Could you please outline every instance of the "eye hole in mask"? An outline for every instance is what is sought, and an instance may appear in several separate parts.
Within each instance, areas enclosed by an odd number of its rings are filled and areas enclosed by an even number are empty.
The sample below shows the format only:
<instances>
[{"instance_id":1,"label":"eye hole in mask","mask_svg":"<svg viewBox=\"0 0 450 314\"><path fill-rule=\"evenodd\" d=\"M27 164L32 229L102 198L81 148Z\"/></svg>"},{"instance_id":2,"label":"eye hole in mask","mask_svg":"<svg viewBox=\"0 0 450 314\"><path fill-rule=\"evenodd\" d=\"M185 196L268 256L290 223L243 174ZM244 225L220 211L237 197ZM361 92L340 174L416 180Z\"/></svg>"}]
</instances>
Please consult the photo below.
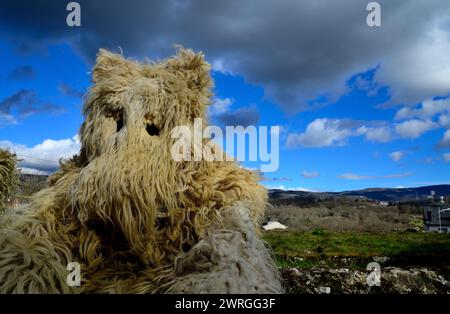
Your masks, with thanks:
<instances>
[{"instance_id":1,"label":"eye hole in mask","mask_svg":"<svg viewBox=\"0 0 450 314\"><path fill-rule=\"evenodd\" d=\"M116 123L116 132L118 132L122 129L124 125L123 112L122 110L115 110L117 111L113 111L106 113L106 117L113 119Z\"/></svg>"},{"instance_id":2,"label":"eye hole in mask","mask_svg":"<svg viewBox=\"0 0 450 314\"><path fill-rule=\"evenodd\" d=\"M116 120L117 125L117 129L116 132L119 132L123 127L123 114L120 114Z\"/></svg>"},{"instance_id":3,"label":"eye hole in mask","mask_svg":"<svg viewBox=\"0 0 450 314\"><path fill-rule=\"evenodd\" d=\"M150 123L146 124L146 129L147 133L151 136L159 136L160 132L160 129L156 126L153 124Z\"/></svg>"},{"instance_id":4,"label":"eye hole in mask","mask_svg":"<svg viewBox=\"0 0 450 314\"><path fill-rule=\"evenodd\" d=\"M145 115L146 125L146 129L147 133L151 136L159 136L160 132L160 130L158 126L154 123L155 119L155 116L151 113L149 113Z\"/></svg>"}]
</instances>

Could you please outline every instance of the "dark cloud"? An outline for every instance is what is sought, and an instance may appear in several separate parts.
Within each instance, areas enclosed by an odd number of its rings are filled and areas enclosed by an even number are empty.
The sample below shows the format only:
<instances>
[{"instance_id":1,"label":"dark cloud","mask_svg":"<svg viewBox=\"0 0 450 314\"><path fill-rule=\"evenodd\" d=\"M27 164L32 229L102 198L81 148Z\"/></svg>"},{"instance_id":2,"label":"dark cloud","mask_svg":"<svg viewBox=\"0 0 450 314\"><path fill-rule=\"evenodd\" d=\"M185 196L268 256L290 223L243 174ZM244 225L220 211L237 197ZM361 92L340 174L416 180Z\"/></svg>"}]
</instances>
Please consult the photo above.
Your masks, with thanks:
<instances>
[{"instance_id":1,"label":"dark cloud","mask_svg":"<svg viewBox=\"0 0 450 314\"><path fill-rule=\"evenodd\" d=\"M64 108L60 106L50 103L44 103L40 102L35 91L27 89L22 89L7 97L0 101L0 115L5 116L11 116L9 117L17 116L20 118L24 118L37 113L45 112L49 112L52 114L58 114L64 112Z\"/></svg>"},{"instance_id":2,"label":"dark cloud","mask_svg":"<svg viewBox=\"0 0 450 314\"><path fill-rule=\"evenodd\" d=\"M68 84L64 83L60 83L58 86L59 91L64 95L73 97L78 98L82 98L84 94L84 92L79 90Z\"/></svg>"},{"instance_id":3,"label":"dark cloud","mask_svg":"<svg viewBox=\"0 0 450 314\"><path fill-rule=\"evenodd\" d=\"M147 57L165 57L172 52L171 45L177 43L203 51L216 68L242 75L250 82L264 86L266 97L280 105L288 112L294 112L328 104L346 92L346 80L354 74L377 68L374 78L375 83L359 82L362 87L373 93L374 87L388 86L394 103L414 104L432 96L447 94L450 90L450 82L446 79L450 74L449 50L450 2L446 0L425 1L417 0L379 1L382 9L382 27L370 28L366 25L366 0L327 1L288 0L284 1L262 0L230 1L189 0L133 1L81 1L81 28L71 28L66 25L66 1L7 1L0 3L0 34L15 41L17 47L27 50L40 48L50 43L66 41L88 60L92 61L99 46L116 50L121 47L126 55L140 58Z\"/></svg>"},{"instance_id":4,"label":"dark cloud","mask_svg":"<svg viewBox=\"0 0 450 314\"><path fill-rule=\"evenodd\" d=\"M7 97L0 102L0 112L6 114L10 114L14 108L19 108L19 111L26 110L36 105L37 101L36 93L32 90L22 89L11 95Z\"/></svg>"},{"instance_id":5,"label":"dark cloud","mask_svg":"<svg viewBox=\"0 0 450 314\"><path fill-rule=\"evenodd\" d=\"M20 113L20 117L23 118L36 114L45 112L49 113L53 115L58 115L63 113L66 112L65 108L61 106L48 102L49 103L38 104L35 106L29 106L31 107L21 109Z\"/></svg>"},{"instance_id":6,"label":"dark cloud","mask_svg":"<svg viewBox=\"0 0 450 314\"><path fill-rule=\"evenodd\" d=\"M35 72L33 68L29 65L23 65L25 66L20 66L12 70L10 74L8 75L8 79L13 80L24 80L33 79L35 76Z\"/></svg>"},{"instance_id":7,"label":"dark cloud","mask_svg":"<svg viewBox=\"0 0 450 314\"><path fill-rule=\"evenodd\" d=\"M241 108L234 111L224 113L216 116L215 118L219 120L223 125L228 126L241 126L246 127L252 125L256 125L259 121L259 113L256 108Z\"/></svg>"}]
</instances>

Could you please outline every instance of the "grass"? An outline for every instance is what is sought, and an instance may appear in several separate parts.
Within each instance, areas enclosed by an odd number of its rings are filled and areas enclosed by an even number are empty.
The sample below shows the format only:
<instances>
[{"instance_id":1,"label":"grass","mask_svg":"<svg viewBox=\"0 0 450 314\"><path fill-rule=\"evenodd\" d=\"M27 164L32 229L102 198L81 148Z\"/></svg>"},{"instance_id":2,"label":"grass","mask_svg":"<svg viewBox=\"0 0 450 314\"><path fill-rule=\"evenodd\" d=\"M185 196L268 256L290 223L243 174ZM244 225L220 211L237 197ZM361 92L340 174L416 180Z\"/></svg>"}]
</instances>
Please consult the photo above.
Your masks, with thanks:
<instances>
[{"instance_id":1,"label":"grass","mask_svg":"<svg viewBox=\"0 0 450 314\"><path fill-rule=\"evenodd\" d=\"M374 256L389 257L390 263L394 266L432 266L449 268L450 262L450 234L403 232L377 233L333 232L327 232L317 229L311 232L273 231L264 234L264 239L273 249L278 266L303 268L324 267L330 267L365 268L368 262L372 261Z\"/></svg>"}]
</instances>

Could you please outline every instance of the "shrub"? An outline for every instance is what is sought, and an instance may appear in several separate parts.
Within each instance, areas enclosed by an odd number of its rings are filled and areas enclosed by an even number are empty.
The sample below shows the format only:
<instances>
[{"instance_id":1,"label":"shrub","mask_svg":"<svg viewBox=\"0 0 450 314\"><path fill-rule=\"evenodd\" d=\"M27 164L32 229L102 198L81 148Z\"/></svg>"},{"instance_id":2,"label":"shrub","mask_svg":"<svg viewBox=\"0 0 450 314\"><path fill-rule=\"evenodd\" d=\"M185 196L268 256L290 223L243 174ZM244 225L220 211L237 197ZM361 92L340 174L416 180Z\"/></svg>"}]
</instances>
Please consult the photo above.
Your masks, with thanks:
<instances>
[{"instance_id":1,"label":"shrub","mask_svg":"<svg viewBox=\"0 0 450 314\"><path fill-rule=\"evenodd\" d=\"M0 149L0 210L3 210L7 201L8 201L16 190L19 181L18 178L18 171L16 167L17 160L16 155L8 151L9 150Z\"/></svg>"},{"instance_id":2,"label":"shrub","mask_svg":"<svg viewBox=\"0 0 450 314\"><path fill-rule=\"evenodd\" d=\"M312 232L313 235L321 236L325 235L325 231L321 228L315 228Z\"/></svg>"}]
</instances>

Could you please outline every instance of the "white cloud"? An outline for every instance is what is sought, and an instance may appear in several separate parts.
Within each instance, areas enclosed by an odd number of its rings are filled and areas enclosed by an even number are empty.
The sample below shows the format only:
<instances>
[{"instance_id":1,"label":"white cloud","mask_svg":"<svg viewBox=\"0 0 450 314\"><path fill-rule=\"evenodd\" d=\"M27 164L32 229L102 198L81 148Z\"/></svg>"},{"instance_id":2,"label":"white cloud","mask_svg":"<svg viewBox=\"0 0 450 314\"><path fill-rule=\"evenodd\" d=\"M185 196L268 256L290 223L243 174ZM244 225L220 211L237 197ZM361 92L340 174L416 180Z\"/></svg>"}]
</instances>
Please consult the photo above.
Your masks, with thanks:
<instances>
[{"instance_id":1,"label":"white cloud","mask_svg":"<svg viewBox=\"0 0 450 314\"><path fill-rule=\"evenodd\" d=\"M389 86L392 98L390 103L404 103L410 105L417 103L434 96L444 96L448 94L450 90L450 55L445 51L450 51L450 43L448 30L442 20L437 19L428 25L432 26L423 32L420 38L416 38L401 49L393 49L388 57L382 63L375 76L375 80L382 85Z\"/></svg>"},{"instance_id":2,"label":"white cloud","mask_svg":"<svg viewBox=\"0 0 450 314\"><path fill-rule=\"evenodd\" d=\"M213 116L222 114L228 111L230 107L234 102L234 100L230 98L223 98L225 99L218 98L214 98L213 103L208 107L209 114Z\"/></svg>"},{"instance_id":3,"label":"white cloud","mask_svg":"<svg viewBox=\"0 0 450 314\"><path fill-rule=\"evenodd\" d=\"M338 176L338 178L342 179L351 180L375 179L386 179L401 178L406 177L411 175L413 173L407 172L405 173L397 173L385 175L378 176L374 175L363 175L352 173L345 173Z\"/></svg>"},{"instance_id":4,"label":"white cloud","mask_svg":"<svg viewBox=\"0 0 450 314\"><path fill-rule=\"evenodd\" d=\"M13 124L17 124L17 120L13 115L5 113L0 112L0 127L7 125Z\"/></svg>"},{"instance_id":5,"label":"white cloud","mask_svg":"<svg viewBox=\"0 0 450 314\"><path fill-rule=\"evenodd\" d=\"M450 115L441 115L439 118L439 124L443 127L449 129L450 129Z\"/></svg>"},{"instance_id":6,"label":"white cloud","mask_svg":"<svg viewBox=\"0 0 450 314\"><path fill-rule=\"evenodd\" d=\"M368 141L377 142L383 143L388 142L392 139L391 129L389 127L385 126L383 127L378 127L368 128L365 133L365 137Z\"/></svg>"},{"instance_id":7,"label":"white cloud","mask_svg":"<svg viewBox=\"0 0 450 314\"><path fill-rule=\"evenodd\" d=\"M447 130L444 134L443 138L441 140L438 144L437 146L440 148L450 148L450 130Z\"/></svg>"},{"instance_id":8,"label":"white cloud","mask_svg":"<svg viewBox=\"0 0 450 314\"><path fill-rule=\"evenodd\" d=\"M211 63L211 69L214 71L222 73L228 75L234 75L234 73L235 72L231 71L231 66L226 64L224 58L215 58Z\"/></svg>"},{"instance_id":9,"label":"white cloud","mask_svg":"<svg viewBox=\"0 0 450 314\"><path fill-rule=\"evenodd\" d=\"M404 173L397 173L385 175L378 177L381 178L401 178L410 176L413 174L410 172L406 172Z\"/></svg>"},{"instance_id":10,"label":"white cloud","mask_svg":"<svg viewBox=\"0 0 450 314\"><path fill-rule=\"evenodd\" d=\"M403 119L415 117L417 115L413 112L416 111L408 107L403 107L396 113L395 118L397 120L401 120Z\"/></svg>"},{"instance_id":11,"label":"white cloud","mask_svg":"<svg viewBox=\"0 0 450 314\"><path fill-rule=\"evenodd\" d=\"M352 135L352 131L343 127L340 120L335 120L324 118L322 119L316 119L308 125L304 133L292 133L288 135L286 146L291 148L299 146L308 147L317 147L340 146L345 145L347 138Z\"/></svg>"},{"instance_id":12,"label":"white cloud","mask_svg":"<svg viewBox=\"0 0 450 314\"><path fill-rule=\"evenodd\" d=\"M48 171L44 171L31 168L25 167L19 167L21 173L25 174L40 175L48 175L49 173Z\"/></svg>"},{"instance_id":13,"label":"white cloud","mask_svg":"<svg viewBox=\"0 0 450 314\"><path fill-rule=\"evenodd\" d=\"M292 133L288 134L286 142L286 147L290 148L301 147L319 147L342 146L346 145L348 138L353 137L364 136L367 141L381 143L385 143L392 140L405 138L414 139L419 137L428 131L441 127L438 123L428 120L412 119L397 123L389 124L385 121L362 121L347 119L338 119L320 118L309 123L303 133ZM441 124L450 123L446 117L441 117Z\"/></svg>"},{"instance_id":14,"label":"white cloud","mask_svg":"<svg viewBox=\"0 0 450 314\"><path fill-rule=\"evenodd\" d=\"M416 109L413 109L409 107L404 107L399 110L396 114L395 119L400 120L414 118L428 119L433 117L437 114L450 111L450 97L445 99L434 100L430 99L425 101Z\"/></svg>"},{"instance_id":15,"label":"white cloud","mask_svg":"<svg viewBox=\"0 0 450 314\"><path fill-rule=\"evenodd\" d=\"M315 171L310 171L312 172L306 171L302 171L301 175L305 178L315 178L320 176L319 172Z\"/></svg>"},{"instance_id":16,"label":"white cloud","mask_svg":"<svg viewBox=\"0 0 450 314\"><path fill-rule=\"evenodd\" d=\"M360 175L352 173L345 173L340 175L339 174L338 178L350 180L352 180L369 179L373 177L365 175Z\"/></svg>"},{"instance_id":17,"label":"white cloud","mask_svg":"<svg viewBox=\"0 0 450 314\"><path fill-rule=\"evenodd\" d=\"M80 142L77 135L73 137L68 139L55 140L49 139L45 140L41 143L31 147L21 144L13 143L9 141L0 141L0 147L7 148L16 153L20 160L19 164L20 168L24 169L27 173L34 172L41 174L49 174L54 171L59 167L59 158L69 158L80 151Z\"/></svg>"},{"instance_id":18,"label":"white cloud","mask_svg":"<svg viewBox=\"0 0 450 314\"><path fill-rule=\"evenodd\" d=\"M430 120L425 120L411 119L413 120L408 120L401 123L395 125L395 130L397 134L401 137L414 139L420 137L424 133L437 127L437 124Z\"/></svg>"},{"instance_id":19,"label":"white cloud","mask_svg":"<svg viewBox=\"0 0 450 314\"><path fill-rule=\"evenodd\" d=\"M405 152L399 151L394 151L396 152L391 152L389 155L392 160L396 162L400 161L405 155Z\"/></svg>"},{"instance_id":20,"label":"white cloud","mask_svg":"<svg viewBox=\"0 0 450 314\"><path fill-rule=\"evenodd\" d=\"M273 189L275 189L287 191L296 191L313 192L319 192L316 190L303 187L287 187L283 185L265 185L266 188L270 190Z\"/></svg>"},{"instance_id":21,"label":"white cloud","mask_svg":"<svg viewBox=\"0 0 450 314\"><path fill-rule=\"evenodd\" d=\"M450 162L450 153L445 153L444 155L443 153L443 157L445 161L446 162Z\"/></svg>"}]
</instances>

